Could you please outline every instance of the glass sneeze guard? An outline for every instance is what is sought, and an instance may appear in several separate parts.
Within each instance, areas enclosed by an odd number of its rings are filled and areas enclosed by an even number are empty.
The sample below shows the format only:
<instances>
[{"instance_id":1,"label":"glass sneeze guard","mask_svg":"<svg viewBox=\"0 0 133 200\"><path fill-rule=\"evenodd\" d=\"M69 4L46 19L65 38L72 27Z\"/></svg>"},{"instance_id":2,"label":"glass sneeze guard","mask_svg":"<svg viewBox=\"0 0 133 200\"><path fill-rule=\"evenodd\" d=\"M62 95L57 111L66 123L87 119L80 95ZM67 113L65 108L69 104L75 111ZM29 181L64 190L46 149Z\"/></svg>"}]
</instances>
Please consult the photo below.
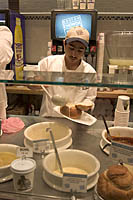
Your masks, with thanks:
<instances>
[{"instance_id":1,"label":"glass sneeze guard","mask_svg":"<svg viewBox=\"0 0 133 200\"><path fill-rule=\"evenodd\" d=\"M99 76L99 74L92 73L88 73L74 72L75 73L69 72L55 72L35 71L24 71L21 75L22 79L18 80L14 77L13 76L13 71L11 70L1 70L0 73L0 82L2 83L13 84L30 85L28 84L39 85L43 84L48 85L64 85L83 86L100 87L104 87L129 88L133 88L133 75L131 74L103 74Z\"/></svg>"}]
</instances>

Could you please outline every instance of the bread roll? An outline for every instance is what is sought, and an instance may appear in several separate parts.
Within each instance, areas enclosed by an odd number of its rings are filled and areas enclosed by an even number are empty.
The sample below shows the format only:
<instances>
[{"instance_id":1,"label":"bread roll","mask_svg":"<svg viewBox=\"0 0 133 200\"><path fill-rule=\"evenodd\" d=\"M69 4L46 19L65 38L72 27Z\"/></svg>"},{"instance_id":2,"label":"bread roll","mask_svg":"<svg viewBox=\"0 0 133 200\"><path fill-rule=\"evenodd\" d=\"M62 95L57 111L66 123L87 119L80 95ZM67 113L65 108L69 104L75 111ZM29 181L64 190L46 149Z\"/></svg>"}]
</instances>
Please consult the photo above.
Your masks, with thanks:
<instances>
[{"instance_id":1,"label":"bread roll","mask_svg":"<svg viewBox=\"0 0 133 200\"><path fill-rule=\"evenodd\" d=\"M123 163L124 166L127 167L127 168L130 172L133 176L133 165L128 165L130 164Z\"/></svg>"},{"instance_id":2,"label":"bread roll","mask_svg":"<svg viewBox=\"0 0 133 200\"><path fill-rule=\"evenodd\" d=\"M92 101L88 100L88 102L84 103L80 103L76 104L76 107L82 111L87 111L91 109L92 109L92 108L94 104Z\"/></svg>"},{"instance_id":3,"label":"bread roll","mask_svg":"<svg viewBox=\"0 0 133 200\"><path fill-rule=\"evenodd\" d=\"M112 166L101 174L100 174L97 185L97 191L100 196L105 200L131 200L133 197L133 176L125 166L121 165L114 165Z\"/></svg>"},{"instance_id":4,"label":"bread roll","mask_svg":"<svg viewBox=\"0 0 133 200\"><path fill-rule=\"evenodd\" d=\"M69 103L64 106L60 107L60 111L62 114L74 119L80 118L80 117L82 113L82 111L77 108L74 104Z\"/></svg>"}]
</instances>

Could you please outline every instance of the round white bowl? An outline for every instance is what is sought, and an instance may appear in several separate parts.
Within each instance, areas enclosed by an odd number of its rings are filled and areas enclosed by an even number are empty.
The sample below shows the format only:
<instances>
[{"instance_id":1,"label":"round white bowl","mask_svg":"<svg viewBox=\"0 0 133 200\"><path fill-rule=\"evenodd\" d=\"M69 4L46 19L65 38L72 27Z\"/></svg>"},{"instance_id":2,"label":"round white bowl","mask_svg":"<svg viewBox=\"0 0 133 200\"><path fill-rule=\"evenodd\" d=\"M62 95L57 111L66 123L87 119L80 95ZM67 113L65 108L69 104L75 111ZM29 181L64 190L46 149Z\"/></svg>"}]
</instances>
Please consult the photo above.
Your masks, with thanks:
<instances>
[{"instance_id":1,"label":"round white bowl","mask_svg":"<svg viewBox=\"0 0 133 200\"><path fill-rule=\"evenodd\" d=\"M53 144L51 140L50 133L45 131L47 128L51 128L54 136L55 141L57 148L61 150L64 149L68 148L72 143L72 139L71 134L72 136L72 130L67 126L63 124L55 122L40 122L42 123L37 123L33 125L32 125L25 129L24 134L24 143L26 147L32 148L35 153L40 153L34 149L33 146L33 142L36 140L45 139L49 139L49 149L47 153L53 152Z\"/></svg>"},{"instance_id":2,"label":"round white bowl","mask_svg":"<svg viewBox=\"0 0 133 200\"><path fill-rule=\"evenodd\" d=\"M122 137L132 137L133 139L133 128L129 127L125 127L116 126L112 127L109 127L109 129L111 136ZM107 133L106 129L102 131L102 138L105 144L111 144L111 143L106 137Z\"/></svg>"},{"instance_id":3,"label":"round white bowl","mask_svg":"<svg viewBox=\"0 0 133 200\"><path fill-rule=\"evenodd\" d=\"M17 145L9 144L0 144L0 152L10 152L16 154L17 150L18 145L17 147ZM10 163L9 165L5 165L7 166L0 167L0 178L3 177L10 175L12 172L10 170Z\"/></svg>"},{"instance_id":4,"label":"round white bowl","mask_svg":"<svg viewBox=\"0 0 133 200\"><path fill-rule=\"evenodd\" d=\"M132 137L133 139L133 128L129 127L125 127L116 126L112 127L109 127L110 134L113 136L122 137ZM111 142L106 138L107 132L105 128L102 132L102 138L100 142L100 146L103 151L108 155L109 155Z\"/></svg>"},{"instance_id":5,"label":"round white bowl","mask_svg":"<svg viewBox=\"0 0 133 200\"><path fill-rule=\"evenodd\" d=\"M87 177L87 189L89 189L95 186L97 182L99 176L98 172L100 168L100 163L96 157L91 154L80 150L68 149L69 150L59 151L60 160L61 158L62 167L75 167L84 170L88 172ZM64 189L62 187L62 181L63 177L60 175L54 173L54 172L57 168L58 165L57 164L55 153L51 153L44 158L42 162L43 168L43 178L46 183L51 187L60 191L64 191Z\"/></svg>"}]
</instances>

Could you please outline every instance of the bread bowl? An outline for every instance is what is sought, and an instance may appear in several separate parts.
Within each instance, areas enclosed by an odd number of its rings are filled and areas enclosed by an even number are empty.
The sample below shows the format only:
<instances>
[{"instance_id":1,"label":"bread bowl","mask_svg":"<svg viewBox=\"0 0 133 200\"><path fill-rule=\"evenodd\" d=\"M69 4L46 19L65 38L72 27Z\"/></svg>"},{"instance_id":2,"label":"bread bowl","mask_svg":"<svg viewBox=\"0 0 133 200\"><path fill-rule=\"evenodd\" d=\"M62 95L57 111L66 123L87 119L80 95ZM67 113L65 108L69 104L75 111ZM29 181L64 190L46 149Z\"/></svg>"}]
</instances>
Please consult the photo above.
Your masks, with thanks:
<instances>
[{"instance_id":1,"label":"bread bowl","mask_svg":"<svg viewBox=\"0 0 133 200\"><path fill-rule=\"evenodd\" d=\"M106 170L102 173L100 174L97 185L97 191L100 196L105 200L132 200L133 196L133 174L129 171L127 167L123 165L114 165L112 166L111 166Z\"/></svg>"},{"instance_id":2,"label":"bread bowl","mask_svg":"<svg viewBox=\"0 0 133 200\"><path fill-rule=\"evenodd\" d=\"M66 105L60 107L60 111L63 115L67 115L65 116L75 119L81 118L80 117L82 113L82 111L76 107L76 105L71 103L67 103Z\"/></svg>"}]
</instances>

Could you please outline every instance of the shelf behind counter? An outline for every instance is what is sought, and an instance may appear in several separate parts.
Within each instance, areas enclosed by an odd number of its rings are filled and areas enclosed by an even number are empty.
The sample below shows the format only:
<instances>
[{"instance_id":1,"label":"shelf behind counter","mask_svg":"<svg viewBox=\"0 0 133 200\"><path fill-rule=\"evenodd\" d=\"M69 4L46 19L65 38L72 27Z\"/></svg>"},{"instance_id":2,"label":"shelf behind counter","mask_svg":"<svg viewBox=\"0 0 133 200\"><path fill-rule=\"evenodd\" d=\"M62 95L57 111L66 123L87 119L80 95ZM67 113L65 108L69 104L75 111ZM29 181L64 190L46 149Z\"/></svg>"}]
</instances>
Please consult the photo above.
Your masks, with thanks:
<instances>
[{"instance_id":1,"label":"shelf behind counter","mask_svg":"<svg viewBox=\"0 0 133 200\"><path fill-rule=\"evenodd\" d=\"M19 86L21 85L17 86L15 85L11 86L7 85L9 86L6 86L6 89L7 93L12 94L20 94L35 95L41 95L43 94L43 90L41 88L39 89L30 89L26 86ZM133 92L129 90L123 90L125 89L118 90L116 89L112 91L98 91L97 96L97 98L116 98L120 95L126 95L130 97L132 100L133 98Z\"/></svg>"}]
</instances>

